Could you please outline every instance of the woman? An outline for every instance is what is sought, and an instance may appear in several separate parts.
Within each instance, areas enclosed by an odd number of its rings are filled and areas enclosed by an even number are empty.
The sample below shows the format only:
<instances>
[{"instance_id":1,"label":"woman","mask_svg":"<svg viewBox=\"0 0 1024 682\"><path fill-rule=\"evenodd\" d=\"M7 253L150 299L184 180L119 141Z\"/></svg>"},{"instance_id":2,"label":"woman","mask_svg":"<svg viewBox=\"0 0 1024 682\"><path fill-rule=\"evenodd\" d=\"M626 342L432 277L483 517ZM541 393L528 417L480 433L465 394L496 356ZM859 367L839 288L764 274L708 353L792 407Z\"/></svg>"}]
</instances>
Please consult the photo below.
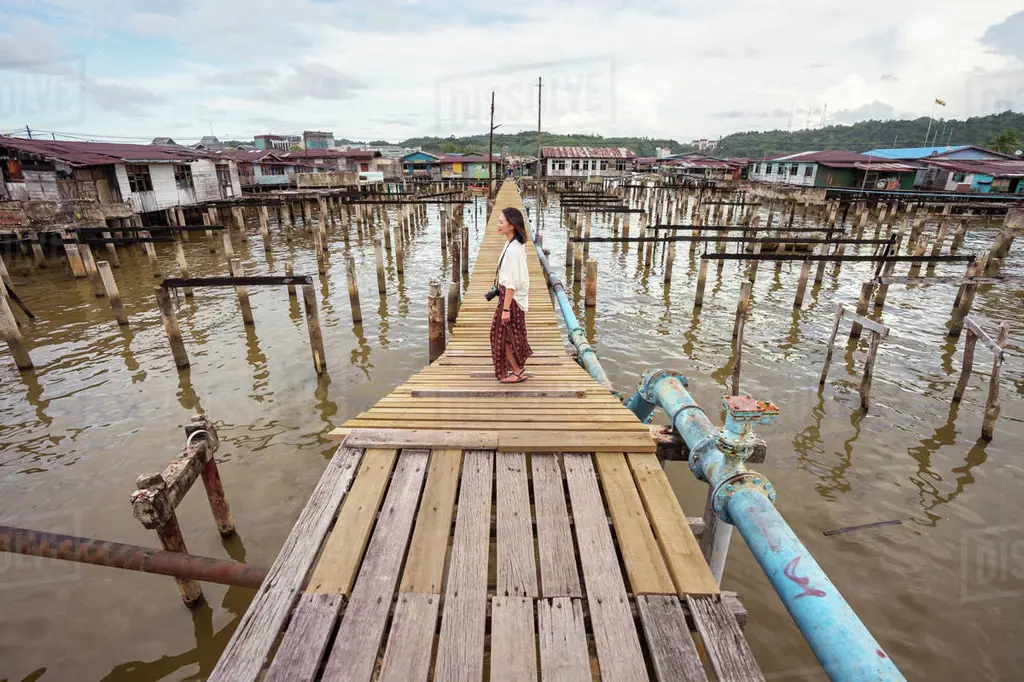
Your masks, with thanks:
<instances>
[{"instance_id":1,"label":"woman","mask_svg":"<svg viewBox=\"0 0 1024 682\"><path fill-rule=\"evenodd\" d=\"M525 314L528 309L529 277L525 249L527 234L523 215L517 208L507 207L500 213L497 229L507 240L499 260L496 281L499 290L498 303L492 322L490 340L495 376L501 383L519 383L526 380L525 363L532 354L527 338L525 319Z\"/></svg>"}]
</instances>

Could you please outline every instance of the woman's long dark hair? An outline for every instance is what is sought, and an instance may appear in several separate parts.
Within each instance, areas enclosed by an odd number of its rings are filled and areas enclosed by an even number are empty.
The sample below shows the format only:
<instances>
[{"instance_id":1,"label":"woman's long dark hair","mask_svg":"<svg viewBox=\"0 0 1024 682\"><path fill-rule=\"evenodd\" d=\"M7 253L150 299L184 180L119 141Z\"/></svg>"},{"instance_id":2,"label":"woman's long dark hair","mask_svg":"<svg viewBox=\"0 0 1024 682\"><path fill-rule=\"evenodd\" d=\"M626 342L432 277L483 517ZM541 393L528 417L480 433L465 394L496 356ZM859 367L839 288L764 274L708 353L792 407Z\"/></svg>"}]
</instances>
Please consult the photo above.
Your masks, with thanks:
<instances>
[{"instance_id":1,"label":"woman's long dark hair","mask_svg":"<svg viewBox=\"0 0 1024 682\"><path fill-rule=\"evenodd\" d=\"M519 242L524 244L527 240L527 233L524 218L522 212L513 207L506 207L501 211L506 220L514 228L514 238Z\"/></svg>"}]
</instances>

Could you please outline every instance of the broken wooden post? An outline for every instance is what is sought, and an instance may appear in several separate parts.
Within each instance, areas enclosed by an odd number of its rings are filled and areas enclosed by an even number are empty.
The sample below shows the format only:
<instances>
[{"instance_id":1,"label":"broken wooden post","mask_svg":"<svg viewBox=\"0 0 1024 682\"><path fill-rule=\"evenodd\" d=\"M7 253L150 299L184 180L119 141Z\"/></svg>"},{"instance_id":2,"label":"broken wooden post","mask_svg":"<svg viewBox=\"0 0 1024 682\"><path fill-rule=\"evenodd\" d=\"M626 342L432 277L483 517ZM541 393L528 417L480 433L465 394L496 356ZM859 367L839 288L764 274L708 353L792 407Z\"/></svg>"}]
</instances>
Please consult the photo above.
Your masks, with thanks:
<instances>
[{"instance_id":1,"label":"broken wooden post","mask_svg":"<svg viewBox=\"0 0 1024 682\"><path fill-rule=\"evenodd\" d=\"M876 356L880 343L884 339L885 335L876 331L872 331L869 343L869 347L865 362L863 378L859 387L859 393L862 409L867 410L869 406L869 395L871 387Z\"/></svg>"},{"instance_id":2,"label":"broken wooden post","mask_svg":"<svg viewBox=\"0 0 1024 682\"><path fill-rule=\"evenodd\" d=\"M187 279L190 277L189 271L182 246L180 242L175 241L174 245L177 264L179 268L181 279ZM183 287L185 297L193 297L194 293L192 287Z\"/></svg>"},{"instance_id":3,"label":"broken wooden post","mask_svg":"<svg viewBox=\"0 0 1024 682\"><path fill-rule=\"evenodd\" d=\"M734 328L732 334L732 338L734 341L738 338L741 322L745 317L750 307L750 300L754 283L753 281L747 280L741 284L740 294L735 315Z\"/></svg>"},{"instance_id":4,"label":"broken wooden post","mask_svg":"<svg viewBox=\"0 0 1024 682\"><path fill-rule=\"evenodd\" d=\"M972 372L975 348L978 337L971 327L969 327L966 336L963 355L962 370L956 387L953 395L952 402L957 404L961 401L964 394Z\"/></svg>"},{"instance_id":5,"label":"broken wooden post","mask_svg":"<svg viewBox=\"0 0 1024 682\"><path fill-rule=\"evenodd\" d=\"M285 275L288 277L294 277L294 266L293 262L290 258L286 263L285 268ZM296 297L296 289L294 284L288 284L287 287L289 297Z\"/></svg>"},{"instance_id":6,"label":"broken wooden post","mask_svg":"<svg viewBox=\"0 0 1024 682\"><path fill-rule=\"evenodd\" d=\"M432 279L429 284L428 307L428 325L429 345L428 360L431 364L444 353L446 342L444 299L440 282L436 279Z\"/></svg>"},{"instance_id":7,"label":"broken wooden post","mask_svg":"<svg viewBox=\"0 0 1024 682\"><path fill-rule=\"evenodd\" d=\"M319 228L316 228L312 231L313 235L313 239L314 251L317 264L317 270L320 275L326 275L326 266L322 241L322 235Z\"/></svg>"},{"instance_id":8,"label":"broken wooden post","mask_svg":"<svg viewBox=\"0 0 1024 682\"><path fill-rule=\"evenodd\" d=\"M108 255L108 260L113 267L120 267L120 262L115 245L112 241L112 237L111 232L107 231L100 233L104 239L108 240L106 244L106 248ZM41 248L37 259L42 256ZM37 246L37 244L33 242L33 247Z\"/></svg>"},{"instance_id":9,"label":"broken wooden post","mask_svg":"<svg viewBox=\"0 0 1024 682\"><path fill-rule=\"evenodd\" d=\"M351 255L346 258L346 266L347 284L353 323L358 324L362 321L357 277L355 267L354 259Z\"/></svg>"},{"instance_id":10,"label":"broken wooden post","mask_svg":"<svg viewBox=\"0 0 1024 682\"><path fill-rule=\"evenodd\" d=\"M68 231L61 231L60 233L65 251L72 274L76 278L81 278L86 277L86 272L79 249L78 243L72 243L72 237Z\"/></svg>"},{"instance_id":11,"label":"broken wooden post","mask_svg":"<svg viewBox=\"0 0 1024 682\"><path fill-rule=\"evenodd\" d=\"M381 297L386 297L387 293L386 284L386 276L383 257L382 238L379 234L374 237L374 246L378 292Z\"/></svg>"},{"instance_id":12,"label":"broken wooden post","mask_svg":"<svg viewBox=\"0 0 1024 682\"><path fill-rule=\"evenodd\" d=\"M668 244L666 252L666 258L664 268L664 284L670 284L674 264L675 250L675 242L673 241Z\"/></svg>"},{"instance_id":13,"label":"broken wooden post","mask_svg":"<svg viewBox=\"0 0 1024 682\"><path fill-rule=\"evenodd\" d=\"M210 253L216 253L216 245L213 230L207 229L205 232L206 241ZM215 212L212 208L207 211L201 212L202 220L203 224L208 226L216 224L214 223L213 216Z\"/></svg>"},{"instance_id":14,"label":"broken wooden post","mask_svg":"<svg viewBox=\"0 0 1024 682\"><path fill-rule=\"evenodd\" d=\"M697 283L695 289L694 310L698 310L702 307L706 280L708 259L701 258L699 267Z\"/></svg>"},{"instance_id":15,"label":"broken wooden post","mask_svg":"<svg viewBox=\"0 0 1024 682\"><path fill-rule=\"evenodd\" d=\"M597 295L597 260L592 258L587 260L586 273L585 298L585 307L592 308L596 307Z\"/></svg>"},{"instance_id":16,"label":"broken wooden post","mask_svg":"<svg viewBox=\"0 0 1024 682\"><path fill-rule=\"evenodd\" d=\"M458 286L461 284L461 237L453 226L451 256L452 260L451 267L451 281Z\"/></svg>"},{"instance_id":17,"label":"broken wooden post","mask_svg":"<svg viewBox=\"0 0 1024 682\"><path fill-rule=\"evenodd\" d=\"M102 297L106 294L97 266L93 253L89 245L80 245L80 252L82 256L83 263L95 297Z\"/></svg>"},{"instance_id":18,"label":"broken wooden post","mask_svg":"<svg viewBox=\"0 0 1024 682\"><path fill-rule=\"evenodd\" d=\"M242 315L243 321L246 326L254 326L254 321L248 291L248 287L244 285L236 285L235 288ZM239 259L232 259L229 264L230 270L230 276L240 278L244 276L243 270Z\"/></svg>"},{"instance_id":19,"label":"broken wooden post","mask_svg":"<svg viewBox=\"0 0 1024 682\"><path fill-rule=\"evenodd\" d=\"M884 306L887 295L889 284L883 281L879 285L874 301L874 309L881 310ZM892 275L895 267L895 261L887 261L884 265L880 275L883 277L888 277ZM898 246L895 250L898 251Z\"/></svg>"},{"instance_id":20,"label":"broken wooden post","mask_svg":"<svg viewBox=\"0 0 1024 682\"><path fill-rule=\"evenodd\" d=\"M824 385L826 380L833 354L834 345L838 330L844 311L844 305L837 302L836 311L824 361L823 368L819 380L819 387Z\"/></svg>"},{"instance_id":21,"label":"broken wooden post","mask_svg":"<svg viewBox=\"0 0 1024 682\"><path fill-rule=\"evenodd\" d=\"M168 290L162 287L154 287L155 294L160 312L164 329L170 345L175 363L178 368L188 368L190 363L185 348L173 305Z\"/></svg>"},{"instance_id":22,"label":"broken wooden post","mask_svg":"<svg viewBox=\"0 0 1024 682\"><path fill-rule=\"evenodd\" d=\"M947 336L957 338L961 334L965 320L969 313L979 285L974 282L968 282L961 285L955 301L949 330ZM985 259L970 263L967 267L966 277L973 277L985 272Z\"/></svg>"},{"instance_id":23,"label":"broken wooden post","mask_svg":"<svg viewBox=\"0 0 1024 682\"><path fill-rule=\"evenodd\" d=\"M110 264L106 261L99 261L97 264L99 273L108 299L118 324L123 326L129 323Z\"/></svg>"},{"instance_id":24,"label":"broken wooden post","mask_svg":"<svg viewBox=\"0 0 1024 682\"><path fill-rule=\"evenodd\" d=\"M994 356L982 427L982 438L990 441L993 437L995 424L1001 412L999 393L999 380L1005 347L1008 339L1009 323L1004 321L999 324L999 331L995 343L990 345ZM976 333L981 330L977 328ZM986 341L990 341L986 336Z\"/></svg>"},{"instance_id":25,"label":"broken wooden post","mask_svg":"<svg viewBox=\"0 0 1024 682\"><path fill-rule=\"evenodd\" d=\"M229 265L229 271L230 269L230 263L235 257L232 240L231 239L230 230L224 229L222 232L222 236L225 258Z\"/></svg>"},{"instance_id":26,"label":"broken wooden post","mask_svg":"<svg viewBox=\"0 0 1024 682\"><path fill-rule=\"evenodd\" d=\"M802 265L793 306L796 310L801 308L810 271L811 264L810 260L805 259Z\"/></svg>"},{"instance_id":27,"label":"broken wooden post","mask_svg":"<svg viewBox=\"0 0 1024 682\"><path fill-rule=\"evenodd\" d=\"M242 207L234 206L236 207L232 207L232 213L234 217L235 223L240 235L240 239L242 243L247 243L248 239L243 211Z\"/></svg>"},{"instance_id":28,"label":"broken wooden post","mask_svg":"<svg viewBox=\"0 0 1024 682\"><path fill-rule=\"evenodd\" d=\"M858 299L856 310L856 314L863 317L867 312L868 303L870 299L873 288L873 282L867 281L862 284L860 295ZM851 325L849 339L856 339L860 337L862 329L862 325L856 322Z\"/></svg>"},{"instance_id":29,"label":"broken wooden post","mask_svg":"<svg viewBox=\"0 0 1024 682\"><path fill-rule=\"evenodd\" d=\"M741 287L740 305L742 310L738 308L736 322L734 330L735 348L735 354L733 368L731 377L732 381L732 386L731 395L735 396L739 394L742 355L743 333L749 305L749 300L753 285L753 282L745 281ZM747 305L743 306L743 300L746 300Z\"/></svg>"},{"instance_id":30,"label":"broken wooden post","mask_svg":"<svg viewBox=\"0 0 1024 682\"><path fill-rule=\"evenodd\" d=\"M456 322L460 307L460 286L458 282L451 281L448 288L447 319L450 322Z\"/></svg>"},{"instance_id":31,"label":"broken wooden post","mask_svg":"<svg viewBox=\"0 0 1024 682\"><path fill-rule=\"evenodd\" d=\"M322 375L326 369L325 352L314 288L312 284L302 285L303 301L308 332L315 370L318 375Z\"/></svg>"},{"instance_id":32,"label":"broken wooden post","mask_svg":"<svg viewBox=\"0 0 1024 682\"><path fill-rule=\"evenodd\" d=\"M271 247L270 242L269 219L268 209L265 204L259 206L259 216L262 239L265 250L270 250Z\"/></svg>"},{"instance_id":33,"label":"broken wooden post","mask_svg":"<svg viewBox=\"0 0 1024 682\"><path fill-rule=\"evenodd\" d=\"M0 291L0 337L6 340L17 367L22 370L28 370L34 367L28 352L5 291ZM4 284L0 283L0 290L4 289Z\"/></svg>"},{"instance_id":34,"label":"broken wooden post","mask_svg":"<svg viewBox=\"0 0 1024 682\"><path fill-rule=\"evenodd\" d=\"M462 275L468 278L469 274L469 230L463 225L461 225L461 212L460 214L460 228L461 250L461 256L460 260Z\"/></svg>"}]
</instances>

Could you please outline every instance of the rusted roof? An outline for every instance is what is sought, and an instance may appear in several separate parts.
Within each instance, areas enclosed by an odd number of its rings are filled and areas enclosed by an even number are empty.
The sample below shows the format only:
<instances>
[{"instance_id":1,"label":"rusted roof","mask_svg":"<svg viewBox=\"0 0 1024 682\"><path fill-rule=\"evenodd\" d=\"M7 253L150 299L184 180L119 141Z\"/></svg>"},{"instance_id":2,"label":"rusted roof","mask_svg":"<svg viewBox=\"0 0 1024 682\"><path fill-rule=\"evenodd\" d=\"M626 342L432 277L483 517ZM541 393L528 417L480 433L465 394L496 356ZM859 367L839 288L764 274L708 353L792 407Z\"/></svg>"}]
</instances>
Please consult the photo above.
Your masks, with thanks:
<instances>
[{"instance_id":1,"label":"rusted roof","mask_svg":"<svg viewBox=\"0 0 1024 682\"><path fill-rule=\"evenodd\" d=\"M464 163L487 163L488 159L488 155L470 155L447 155L443 156L439 159L439 163L443 164ZM493 155L490 157L492 163L501 163L500 156Z\"/></svg>"},{"instance_id":2,"label":"rusted roof","mask_svg":"<svg viewBox=\"0 0 1024 682\"><path fill-rule=\"evenodd\" d=\"M544 147L541 151L543 158L593 158L616 159L626 159L631 160L636 158L636 153L624 147Z\"/></svg>"},{"instance_id":3,"label":"rusted roof","mask_svg":"<svg viewBox=\"0 0 1024 682\"><path fill-rule=\"evenodd\" d=\"M64 162L74 166L102 165L127 162L177 163L192 161L202 158L210 158L216 155L192 149L148 144L124 144L70 141L35 140L0 136L0 146L46 157Z\"/></svg>"},{"instance_id":4,"label":"rusted roof","mask_svg":"<svg viewBox=\"0 0 1024 682\"><path fill-rule=\"evenodd\" d=\"M998 177L1024 177L1024 161L1010 160L939 160L921 159L924 164L956 172L971 173L976 173Z\"/></svg>"}]
</instances>

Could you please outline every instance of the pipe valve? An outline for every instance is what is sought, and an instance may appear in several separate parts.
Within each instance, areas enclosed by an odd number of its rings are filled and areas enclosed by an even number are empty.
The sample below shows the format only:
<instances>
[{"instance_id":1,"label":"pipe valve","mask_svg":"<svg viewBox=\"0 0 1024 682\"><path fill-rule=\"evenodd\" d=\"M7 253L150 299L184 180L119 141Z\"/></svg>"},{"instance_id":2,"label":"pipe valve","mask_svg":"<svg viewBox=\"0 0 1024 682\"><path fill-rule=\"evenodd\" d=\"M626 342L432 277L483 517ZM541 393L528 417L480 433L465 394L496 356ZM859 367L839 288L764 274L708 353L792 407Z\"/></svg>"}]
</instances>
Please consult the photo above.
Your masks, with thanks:
<instances>
[{"instance_id":1,"label":"pipe valve","mask_svg":"<svg viewBox=\"0 0 1024 682\"><path fill-rule=\"evenodd\" d=\"M744 460L752 453L755 443L754 426L770 424L775 420L779 413L777 406L769 401L758 401L746 395L740 396L723 396L723 404L726 410L725 425L720 429L718 443L724 452Z\"/></svg>"}]
</instances>

